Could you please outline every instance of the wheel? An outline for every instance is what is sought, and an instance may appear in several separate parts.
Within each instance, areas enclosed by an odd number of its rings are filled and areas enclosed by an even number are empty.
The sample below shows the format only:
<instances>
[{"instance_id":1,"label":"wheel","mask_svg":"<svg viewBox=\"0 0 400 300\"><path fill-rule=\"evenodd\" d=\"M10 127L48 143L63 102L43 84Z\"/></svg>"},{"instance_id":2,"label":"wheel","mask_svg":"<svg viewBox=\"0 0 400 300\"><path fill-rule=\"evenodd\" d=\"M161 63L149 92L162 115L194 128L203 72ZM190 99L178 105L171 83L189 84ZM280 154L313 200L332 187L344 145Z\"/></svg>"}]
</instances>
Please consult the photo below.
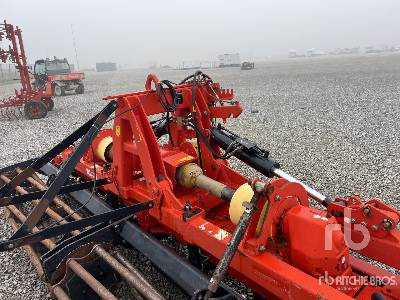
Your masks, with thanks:
<instances>
[{"instance_id":1,"label":"wheel","mask_svg":"<svg viewBox=\"0 0 400 300\"><path fill-rule=\"evenodd\" d=\"M54 102L52 98L44 98L43 97L42 102L46 105L47 111L52 111L54 107Z\"/></svg>"},{"instance_id":2,"label":"wheel","mask_svg":"<svg viewBox=\"0 0 400 300\"><path fill-rule=\"evenodd\" d=\"M24 108L25 117L30 120L44 118L47 114L47 109L45 104L41 101L36 101L32 100L27 102L26 101Z\"/></svg>"},{"instance_id":3,"label":"wheel","mask_svg":"<svg viewBox=\"0 0 400 300\"><path fill-rule=\"evenodd\" d=\"M56 96L64 96L65 94L65 88L57 84L56 83L53 87L53 95Z\"/></svg>"},{"instance_id":4,"label":"wheel","mask_svg":"<svg viewBox=\"0 0 400 300\"><path fill-rule=\"evenodd\" d=\"M81 84L75 89L75 93L78 94L83 94L84 92L84 86L85 85Z\"/></svg>"}]
</instances>

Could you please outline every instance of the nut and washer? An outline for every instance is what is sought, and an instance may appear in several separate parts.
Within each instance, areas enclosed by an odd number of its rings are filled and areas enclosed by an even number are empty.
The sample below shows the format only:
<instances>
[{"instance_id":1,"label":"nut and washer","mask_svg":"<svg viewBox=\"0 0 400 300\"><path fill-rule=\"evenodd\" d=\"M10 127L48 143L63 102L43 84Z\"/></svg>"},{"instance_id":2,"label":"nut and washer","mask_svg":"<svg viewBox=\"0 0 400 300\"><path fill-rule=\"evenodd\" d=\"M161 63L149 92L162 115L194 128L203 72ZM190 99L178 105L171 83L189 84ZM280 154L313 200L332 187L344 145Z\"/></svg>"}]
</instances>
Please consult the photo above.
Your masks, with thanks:
<instances>
[{"instance_id":1,"label":"nut and washer","mask_svg":"<svg viewBox=\"0 0 400 300\"><path fill-rule=\"evenodd\" d=\"M365 216L370 216L371 214L371 210L369 206L366 206L363 210Z\"/></svg>"},{"instance_id":2,"label":"nut and washer","mask_svg":"<svg viewBox=\"0 0 400 300\"><path fill-rule=\"evenodd\" d=\"M389 230L391 229L393 225L391 221L387 219L385 219L382 221L382 225L384 229Z\"/></svg>"}]
</instances>

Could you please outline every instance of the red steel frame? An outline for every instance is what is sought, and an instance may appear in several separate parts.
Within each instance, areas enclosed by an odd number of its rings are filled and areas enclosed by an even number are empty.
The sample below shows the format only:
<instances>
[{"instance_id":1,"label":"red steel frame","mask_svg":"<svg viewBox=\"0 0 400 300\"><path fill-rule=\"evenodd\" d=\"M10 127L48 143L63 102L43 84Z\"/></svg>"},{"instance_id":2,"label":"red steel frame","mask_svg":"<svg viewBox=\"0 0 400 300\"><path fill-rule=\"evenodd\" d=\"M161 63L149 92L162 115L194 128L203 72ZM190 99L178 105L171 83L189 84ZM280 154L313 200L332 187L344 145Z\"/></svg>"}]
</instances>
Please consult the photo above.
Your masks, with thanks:
<instances>
[{"instance_id":1,"label":"red steel frame","mask_svg":"<svg viewBox=\"0 0 400 300\"><path fill-rule=\"evenodd\" d=\"M29 72L22 37L22 30L18 27L14 28L13 24L9 24L4 21L4 23L0 25L0 42L3 40L9 40L11 44L8 49L2 49L0 46L0 60L4 63L10 60L15 64L20 76L21 87L20 91L15 90L15 96L10 97L2 103L0 103L0 109L5 109L13 107L22 107L27 101L40 101L52 97L51 88L51 83L47 83L45 88L44 86L38 90L34 87L31 86Z\"/></svg>"},{"instance_id":2,"label":"red steel frame","mask_svg":"<svg viewBox=\"0 0 400 300\"><path fill-rule=\"evenodd\" d=\"M113 182L101 188L116 195L126 205L150 200L154 201L154 207L147 212L139 214L140 225L148 231L173 233L180 241L198 246L216 262L222 256L234 228L228 216L229 203L197 188L185 189L176 182L176 170L189 162L198 162L200 153L204 174L235 189L247 182L247 178L230 168L227 161L215 158L204 142L200 141L200 152L187 140L196 138L196 133L181 121L188 116L196 114L200 131L209 139L213 119L221 119L225 122L228 118L239 116L242 110L239 102L233 100L233 91L221 89L220 85L207 80L196 84L183 84L175 86L175 91L183 95L183 101L173 114L170 129L171 140L161 146L154 133L148 117L165 112L156 92L151 89L151 84L158 82L157 77L149 75L146 85L146 91L109 96L104 100L117 99L118 104L113 129L103 129L93 143L94 149L104 136L113 136L113 161L110 167L92 156L93 151L88 151L76 167L76 172L86 179L93 179L95 163L97 178L109 178ZM304 188L299 183L291 183L282 178L270 181L259 203L258 213L254 216L230 266L229 273L260 294L273 298L296 299L370 299L372 292L379 291L389 298L400 299L400 277L396 277L397 285L389 287L331 286L319 282L318 277L326 270L335 275L355 275L359 273L378 276L390 274L349 255L349 249L344 245L343 234L339 232L333 236L335 245L342 245L341 252L336 253L324 251L324 229L327 223L343 224L343 219L331 215L341 209L337 204L339 200L352 202L352 210L364 209L365 205L353 200L339 199L324 211L308 207L309 198ZM399 232L395 227L389 230L372 233L373 241L363 253L376 260L382 260L396 268L400 267L398 254L400 249ZM340 255L344 260L339 270L336 265L324 264L324 256L308 256L305 261L298 252L289 252L284 241L279 240L279 234L283 234L287 241L303 249L318 249L327 256ZM398 223L399 213L388 207L378 200L374 200L376 212ZM255 232L261 209L268 200L270 205L261 233L257 236ZM189 219L183 219L182 213L188 200L199 212ZM73 151L72 146L55 159L53 163L61 163ZM210 142L215 151L220 153L220 149ZM192 93L195 93L196 103L192 104ZM171 95L167 92L167 100L172 103ZM357 214L359 220L367 218ZM391 257L384 252L393 251ZM275 201L277 194L282 201Z\"/></svg>"}]
</instances>

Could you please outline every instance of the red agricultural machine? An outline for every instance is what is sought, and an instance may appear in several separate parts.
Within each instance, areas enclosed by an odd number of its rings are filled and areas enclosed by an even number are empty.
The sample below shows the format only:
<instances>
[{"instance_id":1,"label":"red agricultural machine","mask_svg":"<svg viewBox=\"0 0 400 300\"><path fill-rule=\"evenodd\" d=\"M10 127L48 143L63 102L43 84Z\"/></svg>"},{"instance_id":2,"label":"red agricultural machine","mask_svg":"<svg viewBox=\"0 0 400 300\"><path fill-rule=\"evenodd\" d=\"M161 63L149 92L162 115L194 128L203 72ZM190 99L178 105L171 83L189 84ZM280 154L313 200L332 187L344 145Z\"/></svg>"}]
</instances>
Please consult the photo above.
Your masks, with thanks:
<instances>
[{"instance_id":1,"label":"red agricultural machine","mask_svg":"<svg viewBox=\"0 0 400 300\"><path fill-rule=\"evenodd\" d=\"M0 251L11 251L18 247L24 247L40 273L47 281L54 295L62 299L115 298L107 284L106 274L118 274L135 287L144 298L159 299L160 295L143 277L132 279L132 267L107 252L114 244L130 245L142 253L193 299L244 299L242 295L224 283L225 274L231 275L263 299L400 299L400 277L372 263L370 259L397 270L400 266L400 251L399 212L377 199L362 201L358 196L329 198L284 172L278 163L271 159L268 151L260 148L253 142L236 134L217 122L239 117L242 111L240 103L234 99L233 91L223 89L208 76L199 71L177 84L148 75L145 91L108 96L105 108L44 155L0 170L3 186L0 190L0 204L7 211L9 221L16 231L9 239L0 242ZM269 179L247 178L230 167L229 160L233 156ZM171 235L187 248L187 261L157 240L158 235ZM67 194L81 204L73 210L57 195ZM110 268L96 273L93 268L102 262ZM202 272L207 264L213 268L210 277ZM28 216L23 215L29 202L34 205ZM84 218L78 214L83 208L92 214ZM105 123L114 122L111 129L100 129ZM44 214L52 218L53 224L43 219Z\"/></svg>"},{"instance_id":2,"label":"red agricultural machine","mask_svg":"<svg viewBox=\"0 0 400 300\"><path fill-rule=\"evenodd\" d=\"M21 29L5 22L0 25L0 42L7 42L5 47L0 44L0 60L4 63L10 61L15 64L15 66L19 73L21 85L22 86L20 90L15 90L15 95L11 96L6 99L0 101L0 115L9 119L18 118L24 115L28 119L35 119L44 118L47 114L47 112L52 110L54 106L54 103L52 99L52 93L51 84L47 83L39 88L35 86L32 87L30 80L30 74L24 48Z\"/></svg>"}]
</instances>

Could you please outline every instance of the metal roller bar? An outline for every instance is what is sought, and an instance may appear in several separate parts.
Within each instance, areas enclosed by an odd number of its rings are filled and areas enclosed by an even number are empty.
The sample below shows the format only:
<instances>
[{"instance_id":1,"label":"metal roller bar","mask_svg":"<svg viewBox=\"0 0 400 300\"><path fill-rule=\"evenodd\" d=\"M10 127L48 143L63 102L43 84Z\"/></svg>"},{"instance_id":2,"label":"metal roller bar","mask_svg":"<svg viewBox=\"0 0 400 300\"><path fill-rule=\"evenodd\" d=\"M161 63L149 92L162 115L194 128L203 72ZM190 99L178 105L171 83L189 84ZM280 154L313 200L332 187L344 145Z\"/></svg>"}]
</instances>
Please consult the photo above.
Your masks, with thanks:
<instances>
[{"instance_id":1,"label":"metal roller bar","mask_svg":"<svg viewBox=\"0 0 400 300\"><path fill-rule=\"evenodd\" d=\"M138 290L145 299L158 300L165 299L142 277L138 277L139 272L129 265L131 268L126 267L115 258L110 255L102 246L96 245L94 250L97 255L117 271L134 289ZM95 287L94 291L101 297L105 297L108 299L117 299L108 296L113 295L107 293L107 289L84 269L80 264L73 259L68 261L68 266L81 278L88 284L90 283L85 280L89 280L92 288ZM23 246L38 271L39 275L44 274L43 269L38 256L31 246L27 245ZM54 203L63 209L67 213L76 220L81 220L82 218L78 213L74 213L73 209L59 198L55 197ZM31 177L26 178L28 182L40 190L46 190L46 184L34 173ZM22 212L11 204L3 209L14 215L23 223L26 219ZM46 211L50 218L62 224L68 223L62 216L55 212L52 208L48 208ZM70 299L63 289L57 285L52 287L52 292L60 299ZM50 240L42 240L43 244L49 249L55 248L55 243ZM29 193L23 188L18 185L16 189L19 194L24 194ZM14 220L10 217L9 221L14 223L13 229L19 228ZM11 180L2 174L2 180L7 183ZM123 256L118 254L119 258L123 259L128 264L129 264ZM77 229L71 235L76 235L80 233ZM33 230L34 234L40 230L36 227ZM21 173L21 170L17 168L17 173ZM34 205L38 200L32 202ZM27 248L32 248L32 252Z\"/></svg>"},{"instance_id":2,"label":"metal roller bar","mask_svg":"<svg viewBox=\"0 0 400 300\"><path fill-rule=\"evenodd\" d=\"M79 277L86 282L83 278L87 278L87 272L80 264L73 259L70 259L69 262L73 267L71 268L75 273ZM61 287L57 286L53 288L53 293L60 295L60 299L69 299L69 298L62 289ZM46 210L53 218L61 219L63 218L50 208ZM101 283L96 280L98 283L97 289L93 289L97 294L97 292L101 293L102 291L107 290ZM21 222L25 222L26 218L21 211L14 207L18 212L18 216ZM54 248L56 244L50 240L45 240L48 241L45 245L49 249ZM23 187L17 186L16 189L19 192L28 193ZM7 178L3 174L1 179L7 181L11 180ZM40 230L34 227L32 231L37 232ZM59 223L67 223L64 219ZM71 233L76 235L80 231ZM92 279L91 284L95 283ZM81 273L83 269L85 273ZM109 299L116 299L115 297ZM10 211L14 213L11 209ZM97 295L101 296L100 294Z\"/></svg>"},{"instance_id":3,"label":"metal roller bar","mask_svg":"<svg viewBox=\"0 0 400 300\"><path fill-rule=\"evenodd\" d=\"M104 299L117 300L117 298L106 288L95 278L80 265L76 260L72 259L68 259L67 262L67 266L73 270L77 276L78 276L86 283L92 288L92 290L96 292L100 297Z\"/></svg>"},{"instance_id":4,"label":"metal roller bar","mask_svg":"<svg viewBox=\"0 0 400 300\"><path fill-rule=\"evenodd\" d=\"M164 299L141 275L140 277L137 275L138 271L134 269L132 271L126 267L113 257L106 251L100 246L96 245L95 248L95 252L100 256L116 271L129 283L133 285L136 290L143 296L147 299L152 300L162 300Z\"/></svg>"},{"instance_id":5,"label":"metal roller bar","mask_svg":"<svg viewBox=\"0 0 400 300\"><path fill-rule=\"evenodd\" d=\"M187 294L192 296L202 290L206 290L210 279L203 273L187 262L169 249L165 247L157 240L129 221L126 221L120 235L132 246L142 253L164 273L183 289ZM112 210L109 206L94 195L86 207L88 210L95 214L103 213ZM220 288L226 296L224 299L241 299L243 298L221 282ZM85 203L87 198L91 193L87 189L70 193L78 202ZM40 169L48 176L58 172L58 168L50 164L47 164Z\"/></svg>"}]
</instances>

